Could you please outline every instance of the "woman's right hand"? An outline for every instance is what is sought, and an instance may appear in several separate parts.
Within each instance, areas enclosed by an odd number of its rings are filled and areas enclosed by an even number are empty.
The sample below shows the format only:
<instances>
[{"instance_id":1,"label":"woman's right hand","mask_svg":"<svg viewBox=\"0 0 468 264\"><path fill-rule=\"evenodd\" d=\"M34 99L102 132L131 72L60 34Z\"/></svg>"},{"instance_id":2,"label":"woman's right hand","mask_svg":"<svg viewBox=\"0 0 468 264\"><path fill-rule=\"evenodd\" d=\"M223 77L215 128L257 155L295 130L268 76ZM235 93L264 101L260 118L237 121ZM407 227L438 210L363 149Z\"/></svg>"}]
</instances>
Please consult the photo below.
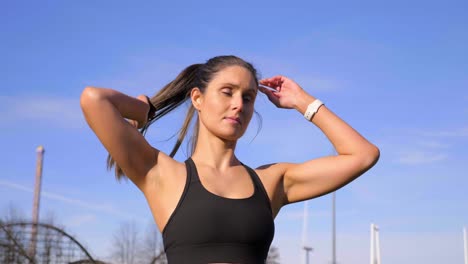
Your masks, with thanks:
<instances>
[{"instance_id":1,"label":"woman's right hand","mask_svg":"<svg viewBox=\"0 0 468 264\"><path fill-rule=\"evenodd\" d=\"M279 108L290 109L296 108L297 110L299 102L305 97L311 96L307 94L301 86L291 79L281 75L278 75L273 77L260 80L259 81L260 84L268 86L276 90L274 91L270 90L260 86L258 89L265 94L272 103ZM309 99L310 103L315 99Z\"/></svg>"}]
</instances>

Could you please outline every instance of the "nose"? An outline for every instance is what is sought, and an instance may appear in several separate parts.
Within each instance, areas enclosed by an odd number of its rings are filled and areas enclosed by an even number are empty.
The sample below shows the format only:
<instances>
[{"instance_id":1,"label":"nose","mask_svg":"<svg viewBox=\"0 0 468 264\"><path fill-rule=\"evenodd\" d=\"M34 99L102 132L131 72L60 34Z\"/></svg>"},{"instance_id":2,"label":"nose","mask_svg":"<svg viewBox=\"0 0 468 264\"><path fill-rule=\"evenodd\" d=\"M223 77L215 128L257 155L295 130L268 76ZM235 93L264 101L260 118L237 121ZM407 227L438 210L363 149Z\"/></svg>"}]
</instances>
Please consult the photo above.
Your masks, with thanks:
<instances>
[{"instance_id":1,"label":"nose","mask_svg":"<svg viewBox=\"0 0 468 264\"><path fill-rule=\"evenodd\" d=\"M244 104L242 96L234 96L233 99L233 103L232 101L233 107L233 109L238 110L240 112L242 112L244 107Z\"/></svg>"}]
</instances>

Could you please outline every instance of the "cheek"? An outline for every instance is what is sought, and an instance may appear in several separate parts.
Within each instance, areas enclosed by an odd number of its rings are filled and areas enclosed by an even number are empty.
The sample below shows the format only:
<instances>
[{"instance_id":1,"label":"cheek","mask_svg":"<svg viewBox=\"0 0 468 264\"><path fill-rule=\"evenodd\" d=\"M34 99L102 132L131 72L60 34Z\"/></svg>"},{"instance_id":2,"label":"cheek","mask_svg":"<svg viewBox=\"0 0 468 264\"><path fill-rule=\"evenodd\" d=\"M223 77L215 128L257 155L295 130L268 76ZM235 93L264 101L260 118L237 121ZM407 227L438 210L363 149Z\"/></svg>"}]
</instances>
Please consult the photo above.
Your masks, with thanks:
<instances>
[{"instance_id":1,"label":"cheek","mask_svg":"<svg viewBox=\"0 0 468 264\"><path fill-rule=\"evenodd\" d=\"M215 122L221 118L222 118L226 111L225 106L220 98L213 98L213 99L209 101L205 101L202 112L203 112L203 116L204 120L210 122L208 123Z\"/></svg>"},{"instance_id":2,"label":"cheek","mask_svg":"<svg viewBox=\"0 0 468 264\"><path fill-rule=\"evenodd\" d=\"M205 103L204 107L208 112L213 113L225 111L225 108L229 106L229 103L225 101L227 100L225 98L218 96L212 96L209 100L205 101Z\"/></svg>"},{"instance_id":3,"label":"cheek","mask_svg":"<svg viewBox=\"0 0 468 264\"><path fill-rule=\"evenodd\" d=\"M219 103L215 102L211 102L205 106L205 111L208 117L211 118L215 118L213 117L221 112L221 107Z\"/></svg>"}]
</instances>

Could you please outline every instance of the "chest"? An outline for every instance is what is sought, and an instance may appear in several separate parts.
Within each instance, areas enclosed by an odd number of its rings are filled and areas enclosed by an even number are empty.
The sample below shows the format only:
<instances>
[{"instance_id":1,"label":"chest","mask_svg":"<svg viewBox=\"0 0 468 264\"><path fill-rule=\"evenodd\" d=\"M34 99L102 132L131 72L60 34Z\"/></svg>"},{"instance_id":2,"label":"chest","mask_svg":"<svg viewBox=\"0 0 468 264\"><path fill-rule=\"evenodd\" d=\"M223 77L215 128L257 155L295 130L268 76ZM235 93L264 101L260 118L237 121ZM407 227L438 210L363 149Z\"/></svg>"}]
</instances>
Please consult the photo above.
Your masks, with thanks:
<instances>
[{"instance_id":1,"label":"chest","mask_svg":"<svg viewBox=\"0 0 468 264\"><path fill-rule=\"evenodd\" d=\"M225 172L221 174L221 173L208 169L202 168L198 168L197 171L198 171L197 175L199 183L205 190L213 194L230 199L241 199L252 196L254 189L254 183L248 173L244 170L233 170L228 173Z\"/></svg>"},{"instance_id":2,"label":"chest","mask_svg":"<svg viewBox=\"0 0 468 264\"><path fill-rule=\"evenodd\" d=\"M274 231L274 225L272 216L267 203L261 197L258 192L261 190L256 189L252 196L242 199L228 199L211 193L204 189L200 182L192 183L174 218L171 228L177 228L178 237L174 240L181 244L201 244L224 243L228 244L232 243L247 244L253 245L258 244L265 244L265 241L271 241ZM169 234L172 231L167 230Z\"/></svg>"}]
</instances>

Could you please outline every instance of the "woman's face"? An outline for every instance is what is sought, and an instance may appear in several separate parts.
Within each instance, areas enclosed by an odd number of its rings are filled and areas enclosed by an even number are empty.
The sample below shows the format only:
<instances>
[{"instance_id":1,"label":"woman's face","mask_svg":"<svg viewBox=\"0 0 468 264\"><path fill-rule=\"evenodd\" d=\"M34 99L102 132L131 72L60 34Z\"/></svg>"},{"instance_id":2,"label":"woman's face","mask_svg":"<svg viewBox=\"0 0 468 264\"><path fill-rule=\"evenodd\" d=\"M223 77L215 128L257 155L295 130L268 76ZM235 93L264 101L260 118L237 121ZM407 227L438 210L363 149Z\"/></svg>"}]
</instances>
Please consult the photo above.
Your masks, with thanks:
<instances>
[{"instance_id":1,"label":"woman's face","mask_svg":"<svg viewBox=\"0 0 468 264\"><path fill-rule=\"evenodd\" d=\"M254 111L254 104L257 92L257 86L255 80L250 71L240 66L229 66L218 72L207 86L204 94L198 92L192 97L194 103L199 111L200 126L204 126L212 133L226 140L237 140L245 133Z\"/></svg>"}]
</instances>

